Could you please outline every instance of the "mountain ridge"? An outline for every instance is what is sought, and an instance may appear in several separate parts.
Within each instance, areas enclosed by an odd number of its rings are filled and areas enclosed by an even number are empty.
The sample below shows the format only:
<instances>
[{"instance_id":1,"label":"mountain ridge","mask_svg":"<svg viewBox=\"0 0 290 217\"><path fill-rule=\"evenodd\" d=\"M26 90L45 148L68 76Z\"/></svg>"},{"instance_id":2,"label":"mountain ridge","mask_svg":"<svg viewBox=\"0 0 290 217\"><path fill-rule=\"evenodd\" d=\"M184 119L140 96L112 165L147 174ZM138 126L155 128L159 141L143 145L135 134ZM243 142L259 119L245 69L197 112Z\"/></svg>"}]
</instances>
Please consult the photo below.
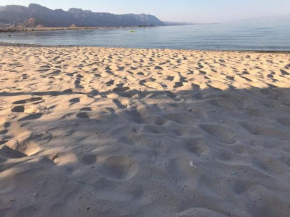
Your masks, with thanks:
<instances>
[{"instance_id":1,"label":"mountain ridge","mask_svg":"<svg viewBox=\"0 0 290 217\"><path fill-rule=\"evenodd\" d=\"M12 25L22 27L27 27L27 22L29 25L29 27L37 27L34 25L39 25L45 27L69 27L73 25L80 27L108 27L131 26L164 26L165 24L153 15L143 14L115 14L103 12L94 12L89 10L85 10L77 8L72 8L66 11L61 9L57 9L53 10L43 6L36 4L30 4L28 7L16 5L9 5L0 7L0 22L6 25Z\"/></svg>"}]
</instances>

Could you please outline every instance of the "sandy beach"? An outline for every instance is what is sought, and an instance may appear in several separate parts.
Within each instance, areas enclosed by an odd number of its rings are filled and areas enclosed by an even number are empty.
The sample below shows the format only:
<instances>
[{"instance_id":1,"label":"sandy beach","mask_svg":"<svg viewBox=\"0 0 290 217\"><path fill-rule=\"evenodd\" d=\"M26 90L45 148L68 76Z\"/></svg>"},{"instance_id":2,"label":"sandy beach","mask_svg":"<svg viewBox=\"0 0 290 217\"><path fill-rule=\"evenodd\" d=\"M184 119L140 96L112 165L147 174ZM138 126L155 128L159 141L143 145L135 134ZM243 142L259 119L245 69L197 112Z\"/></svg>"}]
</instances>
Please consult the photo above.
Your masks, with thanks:
<instances>
[{"instance_id":1,"label":"sandy beach","mask_svg":"<svg viewBox=\"0 0 290 217\"><path fill-rule=\"evenodd\" d=\"M120 217L275 217L290 217L290 54L238 52L224 52L83 47L32 47L2 46L0 53L0 217Z\"/></svg>"}]
</instances>

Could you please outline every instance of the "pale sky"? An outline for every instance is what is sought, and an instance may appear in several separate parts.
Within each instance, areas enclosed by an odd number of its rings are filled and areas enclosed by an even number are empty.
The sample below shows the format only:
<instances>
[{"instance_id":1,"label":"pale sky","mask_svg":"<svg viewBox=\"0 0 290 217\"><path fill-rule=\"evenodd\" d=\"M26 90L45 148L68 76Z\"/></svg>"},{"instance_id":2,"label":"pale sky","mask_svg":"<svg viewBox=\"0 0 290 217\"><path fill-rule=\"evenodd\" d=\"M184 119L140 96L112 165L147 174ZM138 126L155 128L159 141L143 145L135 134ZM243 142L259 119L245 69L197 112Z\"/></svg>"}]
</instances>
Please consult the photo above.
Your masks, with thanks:
<instances>
[{"instance_id":1,"label":"pale sky","mask_svg":"<svg viewBox=\"0 0 290 217\"><path fill-rule=\"evenodd\" d=\"M130 13L140 13L153 14L163 21L176 21L199 22L220 22L236 19L252 18L250 17L289 15L290 13L290 0L31 0L0 0L0 6L9 5L13 4L27 6L31 3L36 3L52 9L62 9L66 10L73 7L80 8L97 12L107 12L119 14Z\"/></svg>"}]
</instances>

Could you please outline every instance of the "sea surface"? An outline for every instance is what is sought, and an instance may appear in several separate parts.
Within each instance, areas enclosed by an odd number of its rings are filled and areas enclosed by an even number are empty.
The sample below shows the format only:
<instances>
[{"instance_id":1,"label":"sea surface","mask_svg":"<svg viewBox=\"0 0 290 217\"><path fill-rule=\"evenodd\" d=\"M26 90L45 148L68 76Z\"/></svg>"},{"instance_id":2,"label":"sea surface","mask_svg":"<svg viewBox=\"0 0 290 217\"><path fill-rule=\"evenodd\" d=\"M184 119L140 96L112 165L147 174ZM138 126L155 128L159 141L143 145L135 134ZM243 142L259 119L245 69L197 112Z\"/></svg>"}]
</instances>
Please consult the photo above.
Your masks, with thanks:
<instances>
[{"instance_id":1,"label":"sea surface","mask_svg":"<svg viewBox=\"0 0 290 217\"><path fill-rule=\"evenodd\" d=\"M0 33L0 42L18 43L44 45L98 46L105 47L149 48L191 49L196 50L256 50L279 51L290 51L290 25L273 25L267 24L259 25L237 24L208 24L206 25L168 26L163 27L135 28L135 32L129 32L133 29L126 28L122 29L84 30L78 30L74 31L70 30L61 31L31 32L22 32L8 33L12 36L9 38L7 33Z\"/></svg>"}]
</instances>

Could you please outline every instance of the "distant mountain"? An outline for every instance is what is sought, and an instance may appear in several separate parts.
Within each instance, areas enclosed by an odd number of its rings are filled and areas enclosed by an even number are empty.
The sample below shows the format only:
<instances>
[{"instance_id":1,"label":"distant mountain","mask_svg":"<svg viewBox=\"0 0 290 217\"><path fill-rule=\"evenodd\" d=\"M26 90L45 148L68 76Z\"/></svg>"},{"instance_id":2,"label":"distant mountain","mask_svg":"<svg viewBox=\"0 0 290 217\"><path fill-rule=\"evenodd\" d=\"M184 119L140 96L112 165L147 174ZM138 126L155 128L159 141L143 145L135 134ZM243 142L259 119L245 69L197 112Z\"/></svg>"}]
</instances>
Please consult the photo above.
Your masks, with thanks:
<instances>
[{"instance_id":1,"label":"distant mountain","mask_svg":"<svg viewBox=\"0 0 290 217\"><path fill-rule=\"evenodd\" d=\"M161 26L166 25L153 15L140 14L138 15L134 14L114 15L116 14L94 12L87 10L73 8L66 11L60 9L54 10L47 8L37 4L31 4L27 7L14 5L10 5L2 7L0 7L0 25L11 25L23 27L34 27L38 26L49 27L69 27L73 25L81 27L107 27L130 26Z\"/></svg>"}]
</instances>

